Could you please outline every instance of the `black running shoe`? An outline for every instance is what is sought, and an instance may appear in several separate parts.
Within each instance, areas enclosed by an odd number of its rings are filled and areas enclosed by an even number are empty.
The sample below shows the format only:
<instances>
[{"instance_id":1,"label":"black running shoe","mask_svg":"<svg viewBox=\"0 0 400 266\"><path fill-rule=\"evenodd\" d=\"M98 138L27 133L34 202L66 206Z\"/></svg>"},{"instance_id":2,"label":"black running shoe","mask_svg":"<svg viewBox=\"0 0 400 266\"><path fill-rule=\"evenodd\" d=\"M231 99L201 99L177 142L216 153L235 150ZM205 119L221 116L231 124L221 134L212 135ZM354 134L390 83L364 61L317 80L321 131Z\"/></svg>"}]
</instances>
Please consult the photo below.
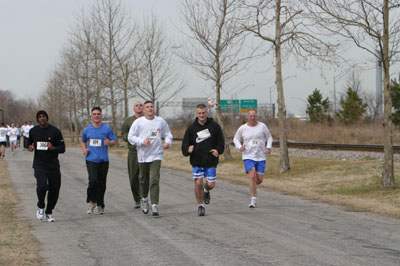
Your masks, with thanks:
<instances>
[{"instance_id":1,"label":"black running shoe","mask_svg":"<svg viewBox=\"0 0 400 266\"><path fill-rule=\"evenodd\" d=\"M204 192L204 202L205 204L209 204L210 200L210 192Z\"/></svg>"},{"instance_id":2,"label":"black running shoe","mask_svg":"<svg viewBox=\"0 0 400 266\"><path fill-rule=\"evenodd\" d=\"M205 207L200 205L198 208L198 215L200 216L204 216L205 214Z\"/></svg>"}]
</instances>

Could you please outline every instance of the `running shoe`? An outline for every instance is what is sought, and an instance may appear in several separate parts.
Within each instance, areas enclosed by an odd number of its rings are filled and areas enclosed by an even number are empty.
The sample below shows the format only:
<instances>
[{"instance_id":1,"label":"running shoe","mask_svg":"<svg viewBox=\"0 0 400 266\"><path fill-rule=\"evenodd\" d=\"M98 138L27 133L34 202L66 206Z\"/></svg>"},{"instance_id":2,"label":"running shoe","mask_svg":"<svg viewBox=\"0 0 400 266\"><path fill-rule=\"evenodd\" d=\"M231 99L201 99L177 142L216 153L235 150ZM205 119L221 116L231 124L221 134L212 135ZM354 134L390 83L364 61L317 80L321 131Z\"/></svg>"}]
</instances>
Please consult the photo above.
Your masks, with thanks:
<instances>
[{"instance_id":1,"label":"running shoe","mask_svg":"<svg viewBox=\"0 0 400 266\"><path fill-rule=\"evenodd\" d=\"M149 211L149 206L148 199L141 199L141 209L144 214L147 214Z\"/></svg>"},{"instance_id":2,"label":"running shoe","mask_svg":"<svg viewBox=\"0 0 400 266\"><path fill-rule=\"evenodd\" d=\"M104 207L98 206L97 207L98 211L98 215L99 213L100 215L104 214Z\"/></svg>"},{"instance_id":3,"label":"running shoe","mask_svg":"<svg viewBox=\"0 0 400 266\"><path fill-rule=\"evenodd\" d=\"M47 223L48 222L55 222L55 220L53 216L51 215L53 214L46 214Z\"/></svg>"},{"instance_id":4,"label":"running shoe","mask_svg":"<svg viewBox=\"0 0 400 266\"><path fill-rule=\"evenodd\" d=\"M36 214L37 218L40 220L42 220L44 217L44 209L38 208Z\"/></svg>"},{"instance_id":5,"label":"running shoe","mask_svg":"<svg viewBox=\"0 0 400 266\"><path fill-rule=\"evenodd\" d=\"M255 208L256 206L256 200L254 199L252 199L249 205L249 208Z\"/></svg>"},{"instance_id":6,"label":"running shoe","mask_svg":"<svg viewBox=\"0 0 400 266\"><path fill-rule=\"evenodd\" d=\"M88 207L87 214L92 214L94 209L95 209L96 205L96 204L90 201L88 204Z\"/></svg>"},{"instance_id":7,"label":"running shoe","mask_svg":"<svg viewBox=\"0 0 400 266\"><path fill-rule=\"evenodd\" d=\"M205 204L209 204L210 200L210 192L204 192L204 202Z\"/></svg>"},{"instance_id":8,"label":"running shoe","mask_svg":"<svg viewBox=\"0 0 400 266\"><path fill-rule=\"evenodd\" d=\"M152 207L152 215L155 216L159 216L158 205L157 204L153 204Z\"/></svg>"},{"instance_id":9,"label":"running shoe","mask_svg":"<svg viewBox=\"0 0 400 266\"><path fill-rule=\"evenodd\" d=\"M138 209L141 208L141 204L139 200L138 202L135 202L134 205L134 209Z\"/></svg>"},{"instance_id":10,"label":"running shoe","mask_svg":"<svg viewBox=\"0 0 400 266\"><path fill-rule=\"evenodd\" d=\"M205 214L205 207L201 205L198 207L198 216L204 216Z\"/></svg>"}]
</instances>

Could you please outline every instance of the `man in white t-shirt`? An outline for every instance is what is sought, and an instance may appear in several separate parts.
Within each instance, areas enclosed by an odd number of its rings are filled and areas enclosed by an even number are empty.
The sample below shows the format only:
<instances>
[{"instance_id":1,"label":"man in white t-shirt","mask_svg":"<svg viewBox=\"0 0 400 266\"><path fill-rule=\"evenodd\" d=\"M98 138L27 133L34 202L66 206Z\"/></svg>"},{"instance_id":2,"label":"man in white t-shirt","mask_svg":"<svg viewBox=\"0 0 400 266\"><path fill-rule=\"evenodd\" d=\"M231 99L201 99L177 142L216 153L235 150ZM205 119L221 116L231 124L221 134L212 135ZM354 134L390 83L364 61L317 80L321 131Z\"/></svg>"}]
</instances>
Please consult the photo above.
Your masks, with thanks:
<instances>
[{"instance_id":1,"label":"man in white t-shirt","mask_svg":"<svg viewBox=\"0 0 400 266\"><path fill-rule=\"evenodd\" d=\"M264 123L257 121L257 111L254 109L250 109L247 114L248 122L240 127L235 134L234 139L235 147L241 151L245 170L249 175L249 187L251 195L251 201L249 205L250 208L256 208L256 185L262 184L266 163L266 154L271 154L272 142L273 140L270 132L268 128Z\"/></svg>"},{"instance_id":2,"label":"man in white t-shirt","mask_svg":"<svg viewBox=\"0 0 400 266\"><path fill-rule=\"evenodd\" d=\"M5 124L5 123L2 122L0 128L0 157L5 157L5 153L7 144L7 137L8 129Z\"/></svg>"},{"instance_id":3,"label":"man in white t-shirt","mask_svg":"<svg viewBox=\"0 0 400 266\"><path fill-rule=\"evenodd\" d=\"M24 125L21 126L21 133L23 137L23 146L24 150L27 150L28 148L27 142L29 137L29 131L31 128L28 124L28 122L26 121L24 121Z\"/></svg>"},{"instance_id":4,"label":"man in white t-shirt","mask_svg":"<svg viewBox=\"0 0 400 266\"><path fill-rule=\"evenodd\" d=\"M172 143L173 137L166 121L160 117L154 115L154 107L152 101L146 101L143 106L143 111L145 115L135 120L130 128L128 135L128 140L131 145L135 145L137 149L137 154L139 166L139 173L141 204L142 213L147 214L149 210L148 195L150 188L150 195L152 206L152 216L159 216L158 206L159 202L159 187L161 162L163 158L164 150L169 148ZM162 138L166 139L162 144Z\"/></svg>"},{"instance_id":5,"label":"man in white t-shirt","mask_svg":"<svg viewBox=\"0 0 400 266\"><path fill-rule=\"evenodd\" d=\"M11 149L13 156L15 153L19 133L19 129L16 127L14 122L12 122L10 127L8 133L10 144Z\"/></svg>"}]
</instances>

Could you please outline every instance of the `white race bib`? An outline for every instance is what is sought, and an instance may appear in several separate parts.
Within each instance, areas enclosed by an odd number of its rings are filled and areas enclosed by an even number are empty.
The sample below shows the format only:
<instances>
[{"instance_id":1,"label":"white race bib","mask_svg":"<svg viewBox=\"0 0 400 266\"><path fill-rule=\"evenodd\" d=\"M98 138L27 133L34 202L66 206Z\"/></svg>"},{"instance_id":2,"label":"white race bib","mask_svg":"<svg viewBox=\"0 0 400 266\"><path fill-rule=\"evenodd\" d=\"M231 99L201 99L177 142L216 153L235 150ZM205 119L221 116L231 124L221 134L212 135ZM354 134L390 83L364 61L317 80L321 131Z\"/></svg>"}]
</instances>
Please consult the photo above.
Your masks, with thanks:
<instances>
[{"instance_id":1,"label":"white race bib","mask_svg":"<svg viewBox=\"0 0 400 266\"><path fill-rule=\"evenodd\" d=\"M158 131L150 131L148 134L148 138L151 139L155 139L160 137L160 132Z\"/></svg>"},{"instance_id":2,"label":"white race bib","mask_svg":"<svg viewBox=\"0 0 400 266\"><path fill-rule=\"evenodd\" d=\"M89 145L93 147L101 147L102 143L102 140L100 139L90 139L90 141Z\"/></svg>"},{"instance_id":3,"label":"white race bib","mask_svg":"<svg viewBox=\"0 0 400 266\"><path fill-rule=\"evenodd\" d=\"M203 139L209 138L211 135L208 129L204 129L204 130L197 132L197 134L198 138Z\"/></svg>"},{"instance_id":4,"label":"white race bib","mask_svg":"<svg viewBox=\"0 0 400 266\"><path fill-rule=\"evenodd\" d=\"M262 142L263 141L257 140L250 140L248 144L250 147L257 147L261 146Z\"/></svg>"},{"instance_id":5,"label":"white race bib","mask_svg":"<svg viewBox=\"0 0 400 266\"><path fill-rule=\"evenodd\" d=\"M0 134L2 137L6 136L6 132L5 131L1 131Z\"/></svg>"},{"instance_id":6,"label":"white race bib","mask_svg":"<svg viewBox=\"0 0 400 266\"><path fill-rule=\"evenodd\" d=\"M48 150L48 145L47 147L48 142L37 142L37 150Z\"/></svg>"}]
</instances>

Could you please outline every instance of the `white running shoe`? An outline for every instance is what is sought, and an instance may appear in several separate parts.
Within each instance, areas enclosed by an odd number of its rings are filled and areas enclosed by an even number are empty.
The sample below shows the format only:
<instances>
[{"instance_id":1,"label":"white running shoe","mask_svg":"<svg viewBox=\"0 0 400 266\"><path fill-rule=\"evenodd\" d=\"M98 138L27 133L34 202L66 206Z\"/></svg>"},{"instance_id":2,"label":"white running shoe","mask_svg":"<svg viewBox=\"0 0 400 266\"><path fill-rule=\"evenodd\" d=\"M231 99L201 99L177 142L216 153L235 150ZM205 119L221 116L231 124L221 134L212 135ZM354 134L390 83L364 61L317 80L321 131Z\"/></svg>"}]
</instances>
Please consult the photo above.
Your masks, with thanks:
<instances>
[{"instance_id":1,"label":"white running shoe","mask_svg":"<svg viewBox=\"0 0 400 266\"><path fill-rule=\"evenodd\" d=\"M53 216L51 215L53 214L46 214L47 223L48 222L55 222L55 220Z\"/></svg>"},{"instance_id":2,"label":"white running shoe","mask_svg":"<svg viewBox=\"0 0 400 266\"><path fill-rule=\"evenodd\" d=\"M155 216L159 216L158 205L157 204L153 204L152 207L152 215Z\"/></svg>"},{"instance_id":3,"label":"white running shoe","mask_svg":"<svg viewBox=\"0 0 400 266\"><path fill-rule=\"evenodd\" d=\"M146 199L142 198L141 201L141 209L144 214L147 214L149 211L149 205L147 197Z\"/></svg>"},{"instance_id":4,"label":"white running shoe","mask_svg":"<svg viewBox=\"0 0 400 266\"><path fill-rule=\"evenodd\" d=\"M256 200L254 199L252 199L249 205L249 208L256 208Z\"/></svg>"},{"instance_id":5,"label":"white running shoe","mask_svg":"<svg viewBox=\"0 0 400 266\"><path fill-rule=\"evenodd\" d=\"M42 220L44 217L44 209L38 208L36 214L37 218L40 220Z\"/></svg>"},{"instance_id":6,"label":"white running shoe","mask_svg":"<svg viewBox=\"0 0 400 266\"><path fill-rule=\"evenodd\" d=\"M90 201L88 204L88 207L87 214L92 214L94 209L95 209L96 205L96 204Z\"/></svg>"},{"instance_id":7,"label":"white running shoe","mask_svg":"<svg viewBox=\"0 0 400 266\"><path fill-rule=\"evenodd\" d=\"M98 214L104 214L104 208L100 206L97 206L98 212Z\"/></svg>"}]
</instances>

